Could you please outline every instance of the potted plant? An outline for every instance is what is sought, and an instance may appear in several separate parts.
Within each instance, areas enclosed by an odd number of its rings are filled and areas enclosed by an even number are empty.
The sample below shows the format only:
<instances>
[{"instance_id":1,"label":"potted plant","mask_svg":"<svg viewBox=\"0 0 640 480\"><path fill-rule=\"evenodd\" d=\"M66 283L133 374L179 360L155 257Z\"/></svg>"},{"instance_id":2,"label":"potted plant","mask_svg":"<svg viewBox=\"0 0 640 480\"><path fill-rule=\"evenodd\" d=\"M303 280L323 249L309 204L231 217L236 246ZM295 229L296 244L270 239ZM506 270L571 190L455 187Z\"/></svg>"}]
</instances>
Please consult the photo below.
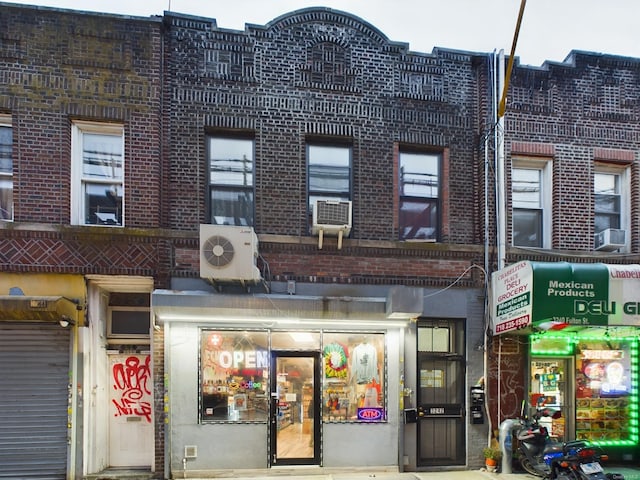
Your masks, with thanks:
<instances>
[{"instance_id":1,"label":"potted plant","mask_svg":"<svg viewBox=\"0 0 640 480\"><path fill-rule=\"evenodd\" d=\"M501 460L502 454L501 450L496 446L491 446L483 448L483 453L485 460L485 465L488 471L493 472L497 471L498 462Z\"/></svg>"}]
</instances>

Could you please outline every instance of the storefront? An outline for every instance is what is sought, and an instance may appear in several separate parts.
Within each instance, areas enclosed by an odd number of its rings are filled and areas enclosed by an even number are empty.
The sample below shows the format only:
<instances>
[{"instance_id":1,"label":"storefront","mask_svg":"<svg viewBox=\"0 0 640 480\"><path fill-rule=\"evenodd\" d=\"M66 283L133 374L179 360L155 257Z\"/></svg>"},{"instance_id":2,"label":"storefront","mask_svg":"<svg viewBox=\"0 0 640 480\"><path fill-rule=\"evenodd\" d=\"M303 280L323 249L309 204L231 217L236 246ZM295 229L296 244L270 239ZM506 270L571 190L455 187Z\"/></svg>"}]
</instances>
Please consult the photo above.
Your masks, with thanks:
<instances>
[{"instance_id":1,"label":"storefront","mask_svg":"<svg viewBox=\"0 0 640 480\"><path fill-rule=\"evenodd\" d=\"M156 291L152 296L152 310L156 322L164 328L167 420L167 477L204 474L219 470L246 469L260 470L303 465L321 468L367 467L398 468L400 436L403 419L400 400L403 371L402 350L405 327L423 311L420 289L401 289L401 295L413 302L410 310L393 308L403 303L388 298L352 297L316 297L255 294L238 295L197 292Z\"/></svg>"},{"instance_id":2,"label":"storefront","mask_svg":"<svg viewBox=\"0 0 640 480\"><path fill-rule=\"evenodd\" d=\"M79 434L78 395L75 387L79 385L77 348L78 328L84 325L84 283L82 277L71 275L5 274L0 275L0 362L0 389L3 393L0 411L4 448L0 448L0 463L3 477L20 478L45 475L52 479L74 478L78 458L75 446Z\"/></svg>"},{"instance_id":3,"label":"storefront","mask_svg":"<svg viewBox=\"0 0 640 480\"><path fill-rule=\"evenodd\" d=\"M619 453L622 459L630 460L637 452L639 441L638 410L638 338L640 322L640 265L573 264L564 262L550 263L523 261L492 274L492 327L494 335L526 335L529 351L527 383L524 387L528 407L547 406L562 410L562 418L555 420L546 420L552 436L560 440L584 439Z\"/></svg>"}]
</instances>

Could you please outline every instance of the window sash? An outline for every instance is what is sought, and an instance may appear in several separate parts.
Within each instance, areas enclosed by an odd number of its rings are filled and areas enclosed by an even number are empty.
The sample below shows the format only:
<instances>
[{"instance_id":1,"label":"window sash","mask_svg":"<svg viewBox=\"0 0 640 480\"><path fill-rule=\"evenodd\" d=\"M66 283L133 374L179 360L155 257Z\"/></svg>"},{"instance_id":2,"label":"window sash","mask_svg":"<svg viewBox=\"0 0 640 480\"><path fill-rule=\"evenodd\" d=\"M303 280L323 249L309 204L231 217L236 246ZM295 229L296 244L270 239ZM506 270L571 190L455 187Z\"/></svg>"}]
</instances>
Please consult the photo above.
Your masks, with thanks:
<instances>
[{"instance_id":1,"label":"window sash","mask_svg":"<svg viewBox=\"0 0 640 480\"><path fill-rule=\"evenodd\" d=\"M14 217L13 190L13 133L11 125L5 125L2 118L0 118L0 148L0 221L13 221Z\"/></svg>"},{"instance_id":2,"label":"window sash","mask_svg":"<svg viewBox=\"0 0 640 480\"><path fill-rule=\"evenodd\" d=\"M253 207L254 203L253 190L215 188L211 190L211 224L222 225L253 226Z\"/></svg>"},{"instance_id":3,"label":"window sash","mask_svg":"<svg viewBox=\"0 0 640 480\"><path fill-rule=\"evenodd\" d=\"M400 236L401 240L413 239L432 240L436 240L438 236L439 201L436 199L400 198L400 212L399 216Z\"/></svg>"},{"instance_id":4,"label":"window sash","mask_svg":"<svg viewBox=\"0 0 640 480\"><path fill-rule=\"evenodd\" d=\"M534 247L541 248L543 245L543 221L542 223L543 211L540 209L517 209L513 208L513 246Z\"/></svg>"},{"instance_id":5,"label":"window sash","mask_svg":"<svg viewBox=\"0 0 640 480\"><path fill-rule=\"evenodd\" d=\"M254 226L254 170L255 166L254 157L254 140L245 138L209 137L209 186L210 220L211 224L246 226Z\"/></svg>"},{"instance_id":6,"label":"window sash","mask_svg":"<svg viewBox=\"0 0 640 480\"><path fill-rule=\"evenodd\" d=\"M75 185L72 200L72 216L74 224L123 227L124 221L124 128L120 125L83 122L74 123L72 136L73 148L73 163L72 168Z\"/></svg>"},{"instance_id":7,"label":"window sash","mask_svg":"<svg viewBox=\"0 0 640 480\"><path fill-rule=\"evenodd\" d=\"M544 223L544 168L530 167L513 167L511 180L512 208L512 242L514 246L541 248L544 247L543 227Z\"/></svg>"},{"instance_id":8,"label":"window sash","mask_svg":"<svg viewBox=\"0 0 640 480\"><path fill-rule=\"evenodd\" d=\"M402 196L407 196L437 199L439 197L440 155L434 154L412 153L400 152L400 191Z\"/></svg>"},{"instance_id":9,"label":"window sash","mask_svg":"<svg viewBox=\"0 0 640 480\"><path fill-rule=\"evenodd\" d=\"M351 148L343 146L315 145L307 144L308 160L308 171L309 191L310 195L314 195L323 199L338 198L347 200L350 198L351 182Z\"/></svg>"},{"instance_id":10,"label":"window sash","mask_svg":"<svg viewBox=\"0 0 640 480\"><path fill-rule=\"evenodd\" d=\"M437 240L439 236L440 222L440 182L441 154L428 153L400 152L399 157L399 189L400 193L399 206L399 236L401 240Z\"/></svg>"},{"instance_id":11,"label":"window sash","mask_svg":"<svg viewBox=\"0 0 640 480\"><path fill-rule=\"evenodd\" d=\"M598 233L608 228L621 228L622 206L621 183L621 175L614 173L607 173L601 172L594 175L594 206L595 212L594 219L595 233Z\"/></svg>"},{"instance_id":12,"label":"window sash","mask_svg":"<svg viewBox=\"0 0 640 480\"><path fill-rule=\"evenodd\" d=\"M122 135L101 134L83 132L82 137L82 184L85 224L91 224L111 226L122 226L123 168L123 160L124 160Z\"/></svg>"},{"instance_id":13,"label":"window sash","mask_svg":"<svg viewBox=\"0 0 640 480\"><path fill-rule=\"evenodd\" d=\"M513 168L512 173L512 200L514 208L538 209L542 209L542 171L539 169Z\"/></svg>"}]
</instances>

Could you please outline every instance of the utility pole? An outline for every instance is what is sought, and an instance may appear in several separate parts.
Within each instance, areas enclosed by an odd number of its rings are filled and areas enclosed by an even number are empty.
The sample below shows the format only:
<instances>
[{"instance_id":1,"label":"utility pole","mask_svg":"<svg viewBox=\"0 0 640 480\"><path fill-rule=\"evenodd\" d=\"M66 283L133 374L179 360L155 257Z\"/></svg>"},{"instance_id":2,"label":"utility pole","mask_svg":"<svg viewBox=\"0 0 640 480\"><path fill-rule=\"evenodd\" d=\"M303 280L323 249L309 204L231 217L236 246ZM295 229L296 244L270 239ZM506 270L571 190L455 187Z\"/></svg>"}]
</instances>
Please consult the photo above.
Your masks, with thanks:
<instances>
[{"instance_id":1,"label":"utility pole","mask_svg":"<svg viewBox=\"0 0 640 480\"><path fill-rule=\"evenodd\" d=\"M496 167L497 183L496 187L497 229L497 270L504 268L506 261L506 188L504 141L504 115L506 108L506 98L515 56L516 47L525 7L526 5L526 0L522 0L517 21L506 73L504 75L504 60L503 51L500 52L500 60L497 74L498 76L500 100L498 105L495 134L496 148Z\"/></svg>"}]
</instances>

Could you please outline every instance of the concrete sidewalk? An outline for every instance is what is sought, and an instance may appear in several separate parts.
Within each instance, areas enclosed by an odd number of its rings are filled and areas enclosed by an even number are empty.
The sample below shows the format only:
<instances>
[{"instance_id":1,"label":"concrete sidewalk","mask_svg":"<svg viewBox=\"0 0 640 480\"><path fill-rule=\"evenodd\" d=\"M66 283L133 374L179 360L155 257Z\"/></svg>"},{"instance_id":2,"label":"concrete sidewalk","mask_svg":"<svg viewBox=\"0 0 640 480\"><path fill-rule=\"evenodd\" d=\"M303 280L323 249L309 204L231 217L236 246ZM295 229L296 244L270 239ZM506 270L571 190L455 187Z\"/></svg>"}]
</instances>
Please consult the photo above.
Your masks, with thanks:
<instances>
[{"instance_id":1,"label":"concrete sidewalk","mask_svg":"<svg viewBox=\"0 0 640 480\"><path fill-rule=\"evenodd\" d=\"M330 473L326 472L311 472L302 475L298 470L294 473L279 469L275 471L271 471L268 475L243 475L239 472L239 476L226 476L230 480L352 480L528 480L541 479L525 473L508 474L490 473L483 469L479 470L451 470L420 472L413 472L373 471L361 470L357 472L351 471L335 471ZM193 480L207 480L215 477L199 477L195 478L187 476Z\"/></svg>"},{"instance_id":2,"label":"concrete sidewalk","mask_svg":"<svg viewBox=\"0 0 640 480\"><path fill-rule=\"evenodd\" d=\"M239 471L237 476L231 476L225 477L234 480L365 480L542 480L541 478L522 472L518 472L507 474L489 472L484 469L477 470L451 470L419 472L368 471L364 470L356 472L351 471L326 473L311 472L301 475L299 471L286 473L286 470L280 471L272 471L267 475L243 476ZM625 480L640 480L640 468L610 466L605 468L605 472L612 472L624 474ZM187 477L192 480L208 480L215 477Z\"/></svg>"}]
</instances>

